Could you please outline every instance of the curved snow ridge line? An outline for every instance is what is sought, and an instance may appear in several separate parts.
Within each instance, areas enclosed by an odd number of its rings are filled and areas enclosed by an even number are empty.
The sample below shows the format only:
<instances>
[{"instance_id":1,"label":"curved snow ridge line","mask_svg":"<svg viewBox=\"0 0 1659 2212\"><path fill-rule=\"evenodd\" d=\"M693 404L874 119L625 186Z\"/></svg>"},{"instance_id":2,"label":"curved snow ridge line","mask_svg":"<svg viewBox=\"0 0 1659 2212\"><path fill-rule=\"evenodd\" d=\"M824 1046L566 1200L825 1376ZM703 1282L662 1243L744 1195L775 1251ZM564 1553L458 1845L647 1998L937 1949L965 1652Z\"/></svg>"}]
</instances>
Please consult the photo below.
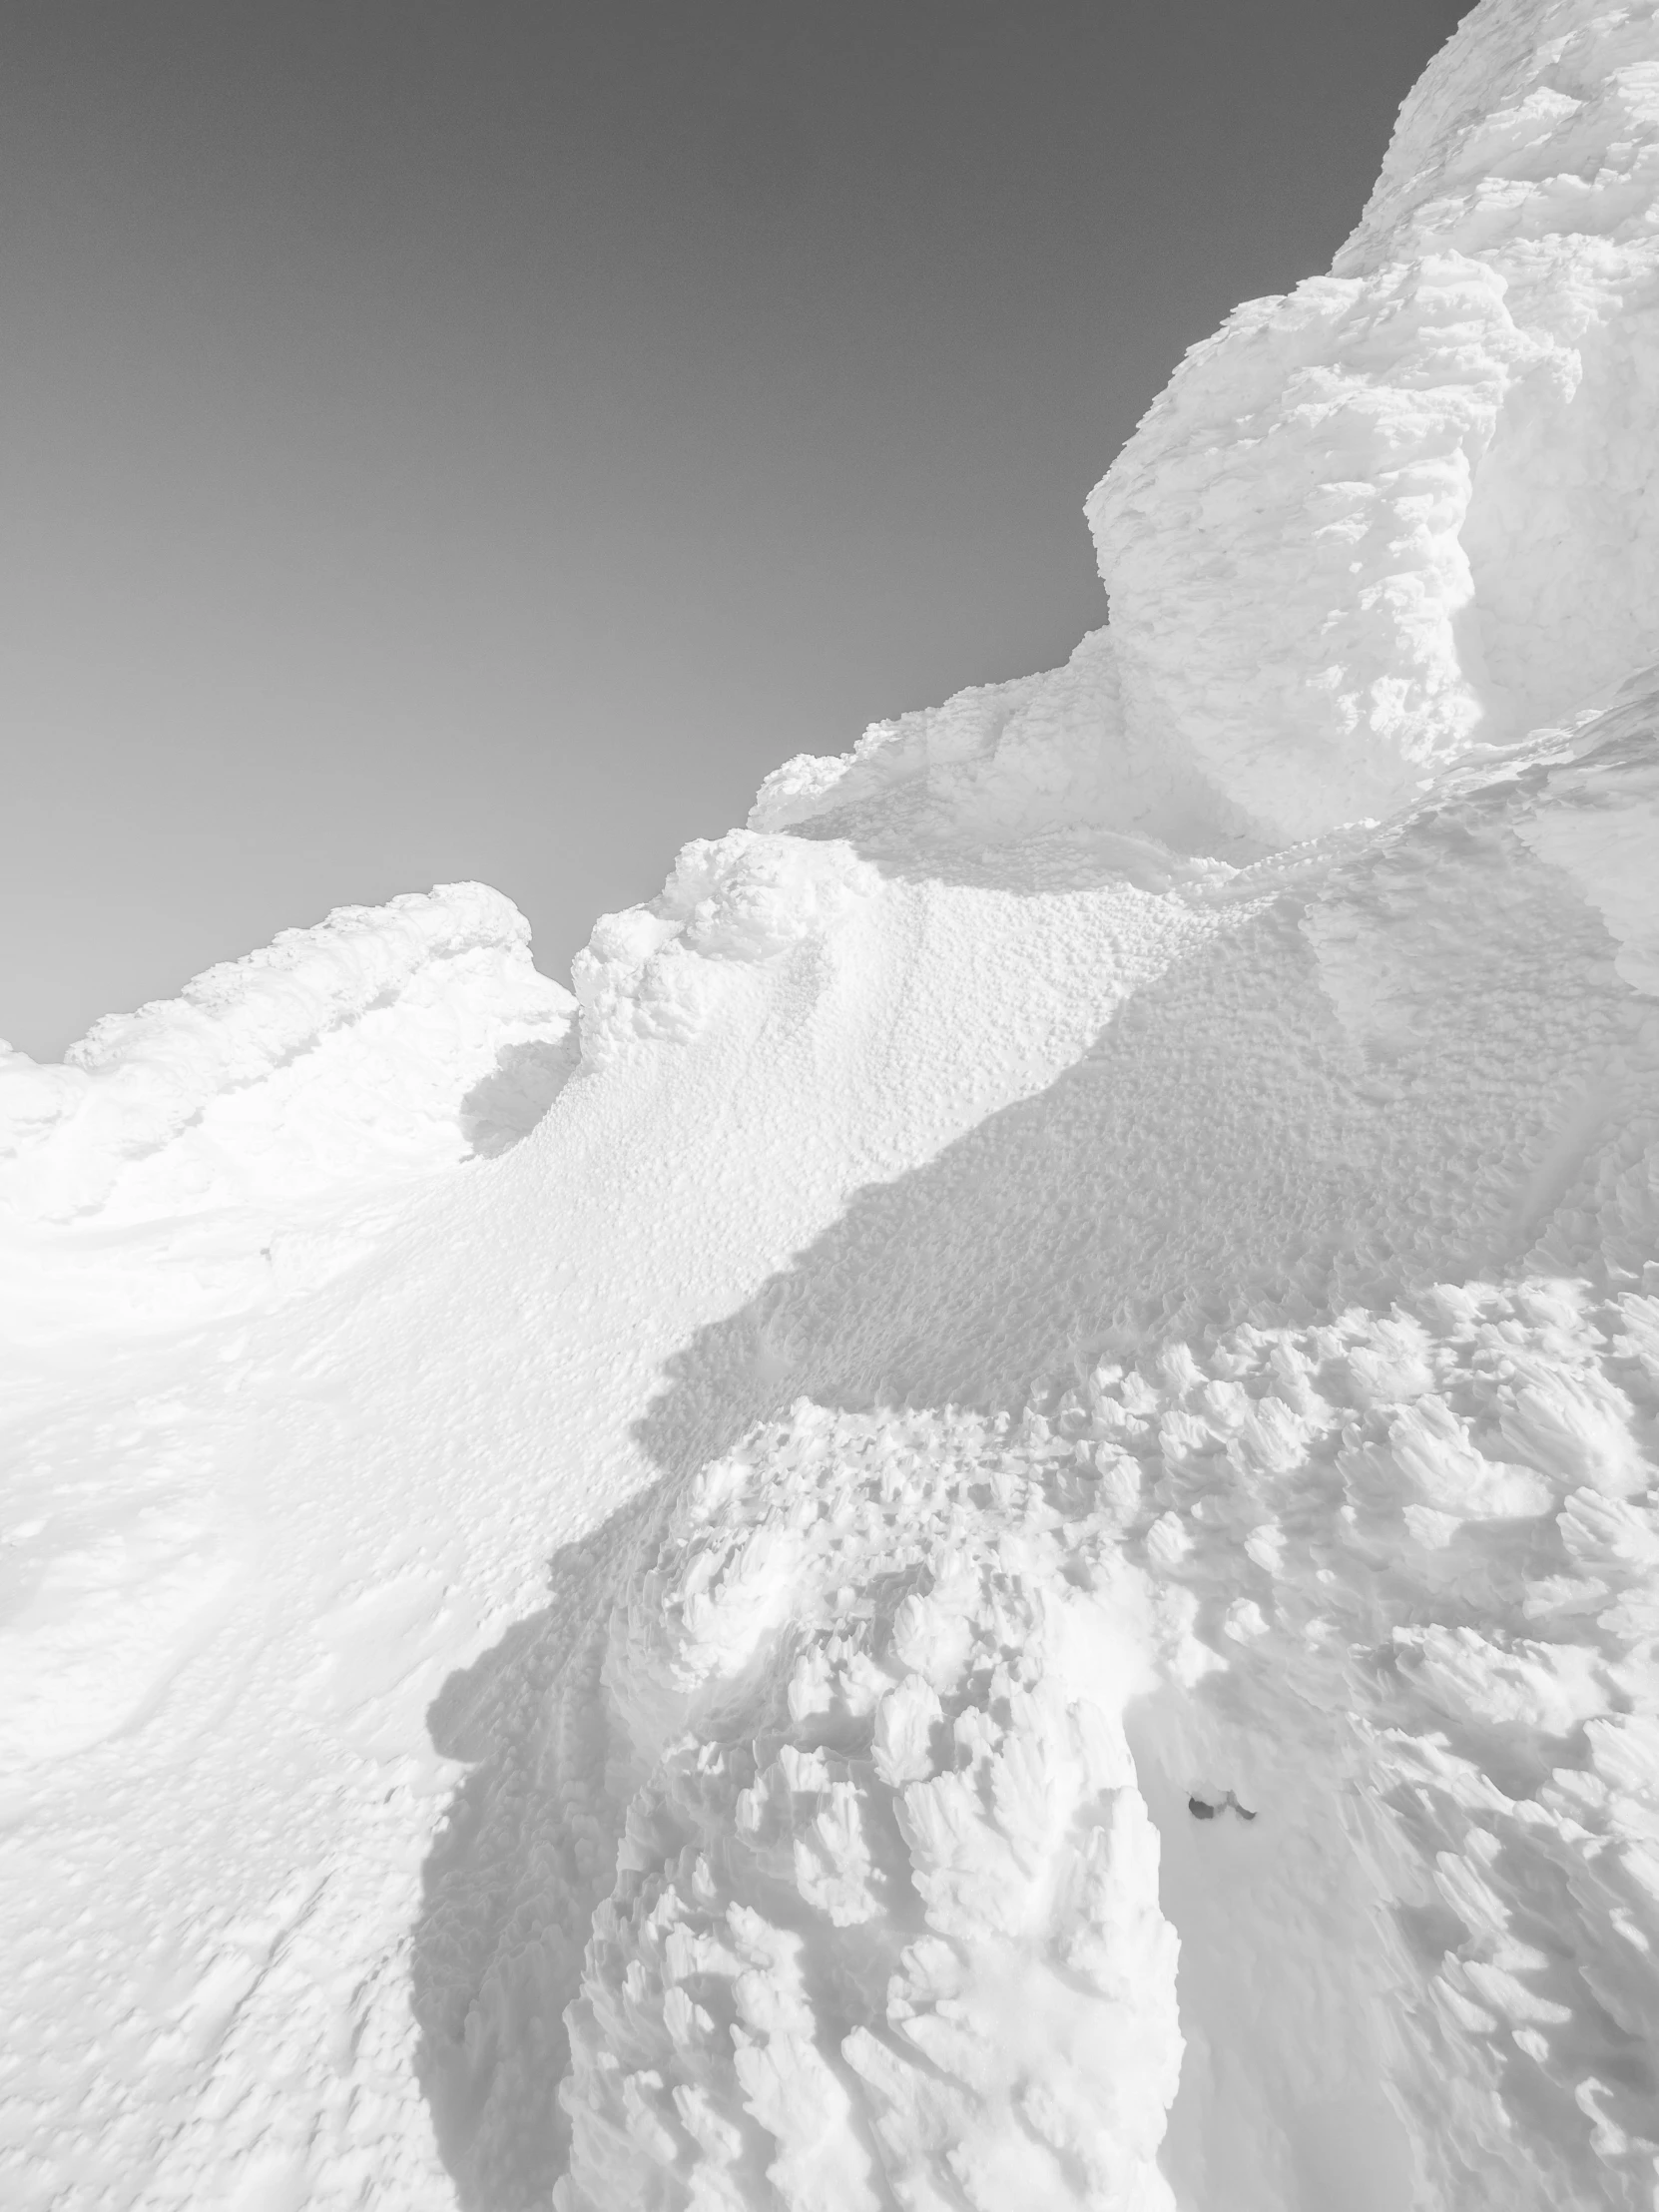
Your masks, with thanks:
<instances>
[{"instance_id":1,"label":"curved snow ridge line","mask_svg":"<svg viewBox=\"0 0 1659 2212\"><path fill-rule=\"evenodd\" d=\"M101 1020L58 1067L41 1067L17 1053L0 1062L0 1157L22 1209L62 1217L103 1204L119 1179L229 1113L252 1150L298 1156L316 1136L292 1112L299 1090L291 1082L270 1116L242 1111L249 1096L328 1064L330 1119L356 1125L340 1166L363 1170L376 1147L375 1114L392 1125L391 1157L399 1151L386 1081L364 1080L352 1102L352 1033L373 1041L367 1057L402 1059L415 1115L429 1092L453 1091L448 1114L509 1042L558 1041L574 1007L569 995L531 966L528 925L509 900L483 884L460 884L399 896L382 907L342 906L313 928L283 930L270 946L203 972L174 999ZM262 1162L246 1158L228 1165L233 1183L240 1168L260 1177ZM209 1181L223 1183L227 1164L218 1159ZM167 1211L167 1193L157 1187L156 1208Z\"/></svg>"},{"instance_id":2,"label":"curved snow ridge line","mask_svg":"<svg viewBox=\"0 0 1659 2212\"><path fill-rule=\"evenodd\" d=\"M509 2173L538 2084L566 2061L544 2029L568 1998L567 2140L545 2144L564 2212L686 2207L1152 2208L1225 2201L1242 2212L1349 2203L1366 2212L1545 2212L1564 2203L1645 2203L1659 2149L1648 2084L1659 1921L1659 1708L1647 1655L1659 1522L1649 1488L1659 1407L1659 1300L1536 1280L1432 1287L1385 1313L1347 1312L1327 1326L1244 1325L1099 1367L1016 1423L959 1410L839 1412L804 1400L646 1518L612 1612L551 1687L537 1758L556 1830L535 1823L495 1950L446 2001L461 2016L474 2138L456 2172ZM593 1930L573 1988L582 1916Z\"/></svg>"}]
</instances>

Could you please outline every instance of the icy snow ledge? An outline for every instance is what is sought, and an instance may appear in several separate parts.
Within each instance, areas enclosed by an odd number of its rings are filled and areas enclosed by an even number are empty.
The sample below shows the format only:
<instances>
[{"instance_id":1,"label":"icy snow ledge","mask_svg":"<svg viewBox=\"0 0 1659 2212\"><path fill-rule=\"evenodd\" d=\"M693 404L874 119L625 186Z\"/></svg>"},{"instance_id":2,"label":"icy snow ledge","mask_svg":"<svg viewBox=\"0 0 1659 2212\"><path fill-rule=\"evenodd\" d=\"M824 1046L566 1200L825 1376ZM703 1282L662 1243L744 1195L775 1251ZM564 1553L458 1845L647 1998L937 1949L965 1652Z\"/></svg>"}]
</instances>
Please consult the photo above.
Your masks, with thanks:
<instances>
[{"instance_id":1,"label":"icy snow ledge","mask_svg":"<svg viewBox=\"0 0 1659 2212\"><path fill-rule=\"evenodd\" d=\"M102 1020L54 1067L0 1048L0 1211L27 1219L144 1219L224 1205L310 1195L335 1185L428 1168L499 1149L531 1125L562 1078L574 1000L531 966L529 926L508 899L482 884L455 884L397 897L382 907L338 907L318 926L281 932L271 946L203 972L176 998Z\"/></svg>"}]
</instances>

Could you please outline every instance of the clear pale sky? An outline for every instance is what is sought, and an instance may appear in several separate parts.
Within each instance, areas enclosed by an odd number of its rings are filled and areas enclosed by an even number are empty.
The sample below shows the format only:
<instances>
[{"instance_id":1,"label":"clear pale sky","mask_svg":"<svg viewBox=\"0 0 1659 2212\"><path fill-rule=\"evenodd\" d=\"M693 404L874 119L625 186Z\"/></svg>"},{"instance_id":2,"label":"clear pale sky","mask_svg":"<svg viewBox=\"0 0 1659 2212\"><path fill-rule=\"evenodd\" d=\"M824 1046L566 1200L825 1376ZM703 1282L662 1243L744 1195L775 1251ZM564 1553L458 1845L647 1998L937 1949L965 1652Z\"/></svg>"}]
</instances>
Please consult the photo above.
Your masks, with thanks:
<instances>
[{"instance_id":1,"label":"clear pale sky","mask_svg":"<svg viewBox=\"0 0 1659 2212\"><path fill-rule=\"evenodd\" d=\"M1079 505L1183 352L1238 301L1320 271L1361 210L1401 96L1461 12L1446 0L624 0L11 1L0 24L4 867L0 871L0 1034L37 1055L333 905L474 876L503 888L532 918L539 965L560 977L598 912L654 895L681 841L740 823L761 776L795 751L842 751L871 719L1060 660L1104 608Z\"/></svg>"}]
</instances>

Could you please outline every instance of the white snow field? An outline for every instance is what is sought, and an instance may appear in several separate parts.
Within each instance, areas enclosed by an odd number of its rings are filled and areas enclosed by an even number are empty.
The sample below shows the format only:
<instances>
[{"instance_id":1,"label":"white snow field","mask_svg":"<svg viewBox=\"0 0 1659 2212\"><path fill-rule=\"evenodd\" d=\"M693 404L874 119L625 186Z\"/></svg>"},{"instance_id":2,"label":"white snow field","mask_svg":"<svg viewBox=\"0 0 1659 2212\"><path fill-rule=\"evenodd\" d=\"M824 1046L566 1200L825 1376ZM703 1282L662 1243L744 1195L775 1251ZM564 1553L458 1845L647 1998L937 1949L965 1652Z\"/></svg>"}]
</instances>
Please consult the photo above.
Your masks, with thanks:
<instances>
[{"instance_id":1,"label":"white snow field","mask_svg":"<svg viewBox=\"0 0 1659 2212\"><path fill-rule=\"evenodd\" d=\"M1482 0L1407 101L1379 189L1332 275L1244 308L1190 356L1089 502L1111 613L1061 671L963 695L771 778L748 829L688 847L653 905L600 920L568 995L535 973L515 910L471 884L337 914L91 1035L60 1069L0 1058L0 1257L6 1473L0 1579L0 2192L8 2206L614 2212L1546 2212L1659 2205L1659 46L1655 4Z\"/></svg>"}]
</instances>

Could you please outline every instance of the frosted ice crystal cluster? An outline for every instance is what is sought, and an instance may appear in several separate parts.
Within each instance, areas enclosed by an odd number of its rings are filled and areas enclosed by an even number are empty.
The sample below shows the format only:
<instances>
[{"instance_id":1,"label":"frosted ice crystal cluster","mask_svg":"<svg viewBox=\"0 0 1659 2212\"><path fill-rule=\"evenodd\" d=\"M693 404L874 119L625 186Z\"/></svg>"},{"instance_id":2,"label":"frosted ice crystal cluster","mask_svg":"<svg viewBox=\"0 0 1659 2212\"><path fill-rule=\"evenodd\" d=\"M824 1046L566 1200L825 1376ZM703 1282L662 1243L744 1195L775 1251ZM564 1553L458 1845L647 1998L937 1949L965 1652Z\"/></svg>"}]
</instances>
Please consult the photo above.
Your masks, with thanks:
<instances>
[{"instance_id":1,"label":"frosted ice crystal cluster","mask_svg":"<svg viewBox=\"0 0 1659 2212\"><path fill-rule=\"evenodd\" d=\"M781 767L743 830L687 847L659 900L600 921L565 994L535 975L513 910L475 885L340 913L88 1038L61 1071L0 1062L0 1293L7 1371L0 1733L8 2202L56 2206L462 2207L467 2212L1601 2212L1659 2205L1659 9L1581 0L1481 0L1407 101L1375 196L1330 276L1244 308L1187 360L1088 502L1110 609L1065 666L874 726L850 755Z\"/></svg>"}]
</instances>

